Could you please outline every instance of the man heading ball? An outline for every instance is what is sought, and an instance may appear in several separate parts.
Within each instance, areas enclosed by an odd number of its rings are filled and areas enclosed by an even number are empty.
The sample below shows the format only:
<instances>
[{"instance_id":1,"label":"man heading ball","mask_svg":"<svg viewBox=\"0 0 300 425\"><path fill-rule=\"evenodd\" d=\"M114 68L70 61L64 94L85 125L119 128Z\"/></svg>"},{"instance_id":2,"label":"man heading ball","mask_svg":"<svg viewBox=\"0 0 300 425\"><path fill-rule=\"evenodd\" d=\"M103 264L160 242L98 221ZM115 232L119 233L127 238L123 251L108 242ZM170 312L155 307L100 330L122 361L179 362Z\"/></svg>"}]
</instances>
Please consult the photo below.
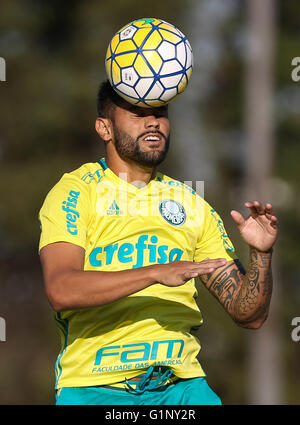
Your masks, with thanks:
<instances>
[{"instance_id":1,"label":"man heading ball","mask_svg":"<svg viewBox=\"0 0 300 425\"><path fill-rule=\"evenodd\" d=\"M40 212L41 225L40 254L47 295L54 310L62 339L62 347L56 363L56 384L57 404L157 405L170 404L176 405L221 404L220 399L207 384L204 372L197 358L201 344L191 331L202 325L202 315L195 301L197 294L195 279L199 278L238 325L250 329L258 329L267 318L272 289L271 264L272 248L277 236L278 221L269 202L265 205L257 201L244 203L250 214L246 219L237 211L231 211L231 215L236 224L245 243L249 245L250 255L247 271L243 269L218 213L191 188L159 172L156 167L166 158L170 141L170 125L167 106L155 108L139 108L128 103L117 95L107 81L99 88L96 130L105 144L106 155L97 162L85 164L75 171L65 174L49 193Z\"/></svg>"}]
</instances>

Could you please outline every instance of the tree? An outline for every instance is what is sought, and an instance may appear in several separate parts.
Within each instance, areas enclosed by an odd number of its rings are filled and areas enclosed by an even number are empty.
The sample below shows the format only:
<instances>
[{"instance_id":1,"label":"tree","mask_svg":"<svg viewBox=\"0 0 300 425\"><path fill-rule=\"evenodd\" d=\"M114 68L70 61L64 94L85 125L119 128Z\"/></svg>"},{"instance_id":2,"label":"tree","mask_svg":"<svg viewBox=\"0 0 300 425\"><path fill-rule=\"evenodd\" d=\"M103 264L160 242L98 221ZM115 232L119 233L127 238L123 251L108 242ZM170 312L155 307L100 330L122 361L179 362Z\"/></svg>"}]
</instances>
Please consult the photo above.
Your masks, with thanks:
<instances>
[{"instance_id":1,"label":"tree","mask_svg":"<svg viewBox=\"0 0 300 425\"><path fill-rule=\"evenodd\" d=\"M270 198L270 179L272 172L274 149L273 125L272 112L274 72L275 8L274 0L248 0L248 50L245 80L245 125L247 146L246 157L245 186L243 192L249 200L257 199L267 203ZM283 401L281 392L282 386L280 346L280 332L278 324L278 303L279 281L276 260L276 255L273 259L273 268L274 288L269 317L261 329L249 337L249 363L248 367L249 375L248 379L249 385L249 403L254 404L279 404Z\"/></svg>"}]
</instances>

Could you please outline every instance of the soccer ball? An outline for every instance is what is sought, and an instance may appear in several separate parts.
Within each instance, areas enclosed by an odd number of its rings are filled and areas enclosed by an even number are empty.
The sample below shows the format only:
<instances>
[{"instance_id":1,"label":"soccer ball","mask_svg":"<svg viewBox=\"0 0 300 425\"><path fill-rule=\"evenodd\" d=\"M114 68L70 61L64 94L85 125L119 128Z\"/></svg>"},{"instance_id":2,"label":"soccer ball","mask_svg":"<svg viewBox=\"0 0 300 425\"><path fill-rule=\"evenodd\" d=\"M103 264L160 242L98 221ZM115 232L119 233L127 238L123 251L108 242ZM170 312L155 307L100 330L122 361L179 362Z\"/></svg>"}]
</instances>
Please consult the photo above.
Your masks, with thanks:
<instances>
[{"instance_id":1,"label":"soccer ball","mask_svg":"<svg viewBox=\"0 0 300 425\"><path fill-rule=\"evenodd\" d=\"M157 107L167 104L185 90L191 77L193 66L193 57L191 45L182 32L172 25L162 20L153 18L145 18L136 20L125 26L114 35L108 47L105 62L106 70L109 81L116 92L127 101L140 107Z\"/></svg>"}]
</instances>

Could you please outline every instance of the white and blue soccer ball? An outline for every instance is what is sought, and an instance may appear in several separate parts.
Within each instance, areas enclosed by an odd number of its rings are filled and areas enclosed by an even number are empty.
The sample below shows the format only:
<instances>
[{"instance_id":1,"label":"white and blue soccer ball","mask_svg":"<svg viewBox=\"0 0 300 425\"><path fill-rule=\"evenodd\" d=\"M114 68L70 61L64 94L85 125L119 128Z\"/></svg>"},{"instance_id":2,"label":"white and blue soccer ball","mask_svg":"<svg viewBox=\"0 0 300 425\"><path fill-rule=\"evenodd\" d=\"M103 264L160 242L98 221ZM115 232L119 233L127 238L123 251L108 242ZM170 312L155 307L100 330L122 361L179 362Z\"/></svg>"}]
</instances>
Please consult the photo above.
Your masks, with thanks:
<instances>
[{"instance_id":1,"label":"white and blue soccer ball","mask_svg":"<svg viewBox=\"0 0 300 425\"><path fill-rule=\"evenodd\" d=\"M130 103L143 107L158 107L166 104L173 100L186 89L193 70L193 55L191 45L183 33L174 26L162 20L153 18L144 18L136 20L125 26L114 35L108 47L105 62L106 70L109 81L116 92Z\"/></svg>"}]
</instances>

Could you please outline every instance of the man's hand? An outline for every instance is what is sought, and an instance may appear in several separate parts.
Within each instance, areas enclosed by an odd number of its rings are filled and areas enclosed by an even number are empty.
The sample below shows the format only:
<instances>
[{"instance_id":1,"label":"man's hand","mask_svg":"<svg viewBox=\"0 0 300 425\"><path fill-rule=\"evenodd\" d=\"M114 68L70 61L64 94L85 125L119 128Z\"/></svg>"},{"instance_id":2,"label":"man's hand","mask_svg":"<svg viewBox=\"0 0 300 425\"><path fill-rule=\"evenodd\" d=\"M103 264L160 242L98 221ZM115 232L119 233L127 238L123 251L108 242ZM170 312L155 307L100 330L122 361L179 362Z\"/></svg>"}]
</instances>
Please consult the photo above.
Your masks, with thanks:
<instances>
[{"instance_id":1,"label":"man's hand","mask_svg":"<svg viewBox=\"0 0 300 425\"><path fill-rule=\"evenodd\" d=\"M244 204L250 211L250 215L246 220L238 211L232 210L231 215L237 226L244 241L250 246L261 252L265 252L271 249L276 240L278 232L278 219L273 213L272 205L268 202L264 207L259 201L249 202L249 201Z\"/></svg>"},{"instance_id":2,"label":"man's hand","mask_svg":"<svg viewBox=\"0 0 300 425\"><path fill-rule=\"evenodd\" d=\"M157 265L149 266L153 268L153 276L156 281L166 286L174 287L182 285L186 282L191 279L205 274L212 273L218 268L223 266L227 263L226 259L222 258L216 259L211 259L207 258L201 262L183 261L178 261L166 264Z\"/></svg>"}]
</instances>

